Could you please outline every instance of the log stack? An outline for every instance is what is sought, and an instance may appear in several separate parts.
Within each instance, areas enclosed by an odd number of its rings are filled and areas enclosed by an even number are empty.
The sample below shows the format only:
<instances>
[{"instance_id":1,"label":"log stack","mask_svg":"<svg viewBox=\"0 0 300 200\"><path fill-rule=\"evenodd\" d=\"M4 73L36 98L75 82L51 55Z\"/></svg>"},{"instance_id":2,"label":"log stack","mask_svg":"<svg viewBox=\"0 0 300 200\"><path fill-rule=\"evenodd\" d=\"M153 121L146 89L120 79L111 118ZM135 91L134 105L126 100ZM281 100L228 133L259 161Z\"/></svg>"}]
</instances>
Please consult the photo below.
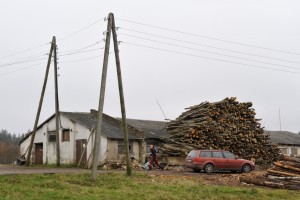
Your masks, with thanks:
<instances>
[{"instance_id":1,"label":"log stack","mask_svg":"<svg viewBox=\"0 0 300 200\"><path fill-rule=\"evenodd\" d=\"M240 182L257 185L270 187L275 188L286 189L299 190L300 188L300 159L295 158L286 156L284 156L281 161L274 162L274 166L267 170L267 172L266 176L258 175L244 175L239 177Z\"/></svg>"},{"instance_id":2,"label":"log stack","mask_svg":"<svg viewBox=\"0 0 300 200\"><path fill-rule=\"evenodd\" d=\"M186 156L191 149L221 149L228 150L243 158L254 160L258 164L269 164L278 160L280 154L278 147L269 141L269 135L265 134L263 128L259 122L261 120L254 118L256 114L251 102L241 103L237 101L235 97L231 97L215 103L204 102L198 105L190 107L176 119L167 123L166 127L169 137L163 139L163 144L161 149L166 156Z\"/></svg>"}]
</instances>

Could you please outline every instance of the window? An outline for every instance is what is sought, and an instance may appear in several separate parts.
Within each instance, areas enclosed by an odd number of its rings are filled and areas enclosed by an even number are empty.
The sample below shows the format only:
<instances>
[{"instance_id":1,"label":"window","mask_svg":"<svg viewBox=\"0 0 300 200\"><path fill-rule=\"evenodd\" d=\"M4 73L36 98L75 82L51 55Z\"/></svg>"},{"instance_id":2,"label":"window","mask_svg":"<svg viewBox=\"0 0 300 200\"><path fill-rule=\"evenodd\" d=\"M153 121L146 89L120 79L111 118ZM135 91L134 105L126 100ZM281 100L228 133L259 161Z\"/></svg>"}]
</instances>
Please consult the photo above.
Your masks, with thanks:
<instances>
[{"instance_id":1,"label":"window","mask_svg":"<svg viewBox=\"0 0 300 200\"><path fill-rule=\"evenodd\" d=\"M296 156L297 154L297 148L291 148L291 154L292 156Z\"/></svg>"},{"instance_id":2,"label":"window","mask_svg":"<svg viewBox=\"0 0 300 200\"><path fill-rule=\"evenodd\" d=\"M211 151L201 151L200 156L201 157L212 157L212 155Z\"/></svg>"},{"instance_id":3,"label":"window","mask_svg":"<svg viewBox=\"0 0 300 200\"><path fill-rule=\"evenodd\" d=\"M118 153L121 154L125 154L125 147L124 140L118 140ZM132 143L133 142L129 141L129 153L132 153L133 151L132 147Z\"/></svg>"},{"instance_id":4,"label":"window","mask_svg":"<svg viewBox=\"0 0 300 200\"><path fill-rule=\"evenodd\" d=\"M63 130L62 133L62 141L70 141L70 130L66 129L67 130Z\"/></svg>"},{"instance_id":5,"label":"window","mask_svg":"<svg viewBox=\"0 0 300 200\"><path fill-rule=\"evenodd\" d=\"M194 150L192 150L188 155L188 156L193 158L197 156L198 151Z\"/></svg>"},{"instance_id":6,"label":"window","mask_svg":"<svg viewBox=\"0 0 300 200\"><path fill-rule=\"evenodd\" d=\"M281 148L280 150L282 154L287 155L287 148Z\"/></svg>"},{"instance_id":7,"label":"window","mask_svg":"<svg viewBox=\"0 0 300 200\"><path fill-rule=\"evenodd\" d=\"M226 158L230 158L235 159L236 157L233 153L227 152L223 152L224 154L225 159Z\"/></svg>"},{"instance_id":8,"label":"window","mask_svg":"<svg viewBox=\"0 0 300 200\"><path fill-rule=\"evenodd\" d=\"M56 131L48 131L48 141L51 142L56 142Z\"/></svg>"},{"instance_id":9,"label":"window","mask_svg":"<svg viewBox=\"0 0 300 200\"><path fill-rule=\"evenodd\" d=\"M221 152L212 152L213 157L216 158L223 158L223 153Z\"/></svg>"}]
</instances>

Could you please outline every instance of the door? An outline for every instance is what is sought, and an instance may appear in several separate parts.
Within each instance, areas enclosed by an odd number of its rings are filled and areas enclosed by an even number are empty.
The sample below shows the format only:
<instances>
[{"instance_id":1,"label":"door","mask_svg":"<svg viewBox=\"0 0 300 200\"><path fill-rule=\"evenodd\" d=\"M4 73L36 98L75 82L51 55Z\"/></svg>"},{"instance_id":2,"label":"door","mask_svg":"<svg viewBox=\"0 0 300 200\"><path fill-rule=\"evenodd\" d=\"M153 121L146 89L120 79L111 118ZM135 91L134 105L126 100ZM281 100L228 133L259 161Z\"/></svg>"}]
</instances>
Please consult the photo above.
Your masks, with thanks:
<instances>
[{"instance_id":1,"label":"door","mask_svg":"<svg viewBox=\"0 0 300 200\"><path fill-rule=\"evenodd\" d=\"M36 143L35 146L35 164L38 165L42 165L43 163L43 143Z\"/></svg>"},{"instance_id":2,"label":"door","mask_svg":"<svg viewBox=\"0 0 300 200\"><path fill-rule=\"evenodd\" d=\"M223 153L220 151L212 151L213 160L215 167L216 170L225 170L226 168L227 161L226 160L223 156Z\"/></svg>"},{"instance_id":3,"label":"door","mask_svg":"<svg viewBox=\"0 0 300 200\"><path fill-rule=\"evenodd\" d=\"M225 159L226 157L227 162L227 166L226 166L228 170L240 170L242 166L241 166L242 164L240 160L238 159L237 158L233 153L229 152L223 152Z\"/></svg>"},{"instance_id":4,"label":"door","mask_svg":"<svg viewBox=\"0 0 300 200\"><path fill-rule=\"evenodd\" d=\"M83 140L76 140L76 163L78 166L79 160L81 164L85 164L87 159L87 149L86 151L87 140L85 139L81 139ZM81 158L81 162L80 160Z\"/></svg>"}]
</instances>

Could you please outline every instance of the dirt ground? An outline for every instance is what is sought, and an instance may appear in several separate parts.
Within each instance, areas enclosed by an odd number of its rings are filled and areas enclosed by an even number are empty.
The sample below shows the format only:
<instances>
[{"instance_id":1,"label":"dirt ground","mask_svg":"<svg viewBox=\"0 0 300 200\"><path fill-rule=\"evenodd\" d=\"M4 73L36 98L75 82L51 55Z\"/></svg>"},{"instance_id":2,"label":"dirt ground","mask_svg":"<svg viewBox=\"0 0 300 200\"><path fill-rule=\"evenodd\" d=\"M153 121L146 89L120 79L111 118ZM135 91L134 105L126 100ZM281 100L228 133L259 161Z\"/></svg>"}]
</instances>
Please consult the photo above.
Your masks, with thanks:
<instances>
[{"instance_id":1,"label":"dirt ground","mask_svg":"<svg viewBox=\"0 0 300 200\"><path fill-rule=\"evenodd\" d=\"M155 170L148 171L140 170L133 170L138 171L142 173L147 173L150 178L160 177L171 178L176 178L176 176L185 177L190 178L188 177L193 177L202 179L204 184L223 185L228 185L232 186L245 185L239 182L239 176L244 175L241 173L217 172L209 174L203 173L205 172L196 173L191 170L183 168L178 169L168 170L161 171ZM84 169L78 168L52 168L41 166L33 166L35 167L29 166L29 167L13 165L0 165L0 175L19 174L52 174L59 173L66 174L87 173L91 173L91 170ZM115 170L98 170L98 173L125 173L125 170L117 169ZM262 174L266 173L265 169L258 167L253 172L252 170L251 174Z\"/></svg>"}]
</instances>

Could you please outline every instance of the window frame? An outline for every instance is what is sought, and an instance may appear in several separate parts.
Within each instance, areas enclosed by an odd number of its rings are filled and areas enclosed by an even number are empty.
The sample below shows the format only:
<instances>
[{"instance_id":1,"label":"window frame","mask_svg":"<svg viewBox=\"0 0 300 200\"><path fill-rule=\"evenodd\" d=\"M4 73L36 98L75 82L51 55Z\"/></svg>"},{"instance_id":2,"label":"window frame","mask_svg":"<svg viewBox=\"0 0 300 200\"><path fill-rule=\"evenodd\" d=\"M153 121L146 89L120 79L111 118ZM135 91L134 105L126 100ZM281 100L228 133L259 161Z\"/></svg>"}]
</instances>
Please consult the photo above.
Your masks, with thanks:
<instances>
[{"instance_id":1,"label":"window frame","mask_svg":"<svg viewBox=\"0 0 300 200\"><path fill-rule=\"evenodd\" d=\"M212 155L212 151L200 151L199 157L202 158L212 158L213 156ZM203 154L206 153L210 154L210 156L201 156L201 154Z\"/></svg>"},{"instance_id":2,"label":"window frame","mask_svg":"<svg viewBox=\"0 0 300 200\"><path fill-rule=\"evenodd\" d=\"M68 129L64 129L66 130L62 130L62 142L69 142L70 140L70 132L72 132Z\"/></svg>"},{"instance_id":3,"label":"window frame","mask_svg":"<svg viewBox=\"0 0 300 200\"><path fill-rule=\"evenodd\" d=\"M224 158L231 159L236 159L236 155L232 153L227 151L227 152L223 152L223 154ZM228 154L232 154L234 156L232 157L226 157L226 153Z\"/></svg>"},{"instance_id":4,"label":"window frame","mask_svg":"<svg viewBox=\"0 0 300 200\"><path fill-rule=\"evenodd\" d=\"M223 152L219 151L212 151L212 158L220 158L224 158ZM215 157L214 154L214 153L218 153L219 154L223 156L221 157Z\"/></svg>"},{"instance_id":5,"label":"window frame","mask_svg":"<svg viewBox=\"0 0 300 200\"><path fill-rule=\"evenodd\" d=\"M123 154L127 153L125 151L125 144L123 139L119 140L117 140L118 142L118 154ZM130 141L128 141L129 145L129 153L133 153L133 141L128 140ZM121 150L120 146L123 148L121 152Z\"/></svg>"},{"instance_id":6,"label":"window frame","mask_svg":"<svg viewBox=\"0 0 300 200\"><path fill-rule=\"evenodd\" d=\"M49 131L47 132L48 138L48 142L56 142L56 131Z\"/></svg>"}]
</instances>

